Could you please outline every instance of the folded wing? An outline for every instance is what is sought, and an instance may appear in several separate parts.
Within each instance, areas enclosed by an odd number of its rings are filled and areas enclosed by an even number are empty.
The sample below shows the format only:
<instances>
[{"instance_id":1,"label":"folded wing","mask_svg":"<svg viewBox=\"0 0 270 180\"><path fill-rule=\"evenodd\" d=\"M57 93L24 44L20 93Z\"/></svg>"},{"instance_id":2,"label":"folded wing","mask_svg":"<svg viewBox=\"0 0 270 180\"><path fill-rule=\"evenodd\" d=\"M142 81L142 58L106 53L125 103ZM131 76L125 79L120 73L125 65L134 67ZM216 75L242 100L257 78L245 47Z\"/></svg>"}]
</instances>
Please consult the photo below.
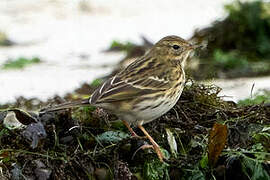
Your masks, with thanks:
<instances>
[{"instance_id":1,"label":"folded wing","mask_svg":"<svg viewBox=\"0 0 270 180\"><path fill-rule=\"evenodd\" d=\"M107 103L133 99L139 96L141 96L167 90L170 86L168 81L154 77L150 77L138 78L134 77L128 78L122 78L116 75L105 82L97 89L95 91L92 95L89 101L91 103L89 104L94 104ZM124 80L121 79L126 79Z\"/></svg>"}]
</instances>

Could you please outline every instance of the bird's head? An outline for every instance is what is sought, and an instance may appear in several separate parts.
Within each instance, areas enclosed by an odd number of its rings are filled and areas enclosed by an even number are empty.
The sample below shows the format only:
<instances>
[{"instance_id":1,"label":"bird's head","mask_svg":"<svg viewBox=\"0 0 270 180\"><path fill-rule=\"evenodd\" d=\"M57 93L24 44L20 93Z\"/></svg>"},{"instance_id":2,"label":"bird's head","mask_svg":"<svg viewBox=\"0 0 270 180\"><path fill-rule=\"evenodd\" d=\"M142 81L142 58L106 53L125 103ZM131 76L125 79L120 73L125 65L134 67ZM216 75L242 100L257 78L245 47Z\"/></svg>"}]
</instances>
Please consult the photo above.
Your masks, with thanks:
<instances>
[{"instance_id":1,"label":"bird's head","mask_svg":"<svg viewBox=\"0 0 270 180\"><path fill-rule=\"evenodd\" d=\"M187 41L177 36L167 36L163 38L154 45L150 51L151 54L152 52L155 56L156 55L162 59L172 61L178 60L181 64L185 64L184 63L188 57L192 54L192 51L194 51L195 47Z\"/></svg>"}]
</instances>

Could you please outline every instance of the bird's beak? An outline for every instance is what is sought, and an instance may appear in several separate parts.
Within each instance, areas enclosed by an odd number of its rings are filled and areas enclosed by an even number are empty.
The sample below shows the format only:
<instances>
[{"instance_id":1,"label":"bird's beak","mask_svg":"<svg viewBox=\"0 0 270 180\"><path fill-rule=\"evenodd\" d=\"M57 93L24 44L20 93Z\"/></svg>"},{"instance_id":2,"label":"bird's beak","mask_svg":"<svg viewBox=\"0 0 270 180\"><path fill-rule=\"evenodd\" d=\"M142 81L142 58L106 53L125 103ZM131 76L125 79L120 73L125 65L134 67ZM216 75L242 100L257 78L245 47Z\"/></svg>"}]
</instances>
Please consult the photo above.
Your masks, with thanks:
<instances>
[{"instance_id":1,"label":"bird's beak","mask_svg":"<svg viewBox=\"0 0 270 180\"><path fill-rule=\"evenodd\" d=\"M189 57L193 57L195 54L196 49L204 47L202 45L194 44L190 44L190 47L189 45L187 49L190 53L189 52Z\"/></svg>"},{"instance_id":2,"label":"bird's beak","mask_svg":"<svg viewBox=\"0 0 270 180\"><path fill-rule=\"evenodd\" d=\"M195 50L196 49L200 48L204 48L206 46L202 44L199 45L194 45Z\"/></svg>"},{"instance_id":3,"label":"bird's beak","mask_svg":"<svg viewBox=\"0 0 270 180\"><path fill-rule=\"evenodd\" d=\"M201 48L203 48L203 45L199 44L201 45L195 44L193 45L191 45L189 49L195 50Z\"/></svg>"},{"instance_id":4,"label":"bird's beak","mask_svg":"<svg viewBox=\"0 0 270 180\"><path fill-rule=\"evenodd\" d=\"M189 50L187 51L191 50L195 50L195 49L194 45L190 44L190 46L186 47L186 50Z\"/></svg>"}]
</instances>

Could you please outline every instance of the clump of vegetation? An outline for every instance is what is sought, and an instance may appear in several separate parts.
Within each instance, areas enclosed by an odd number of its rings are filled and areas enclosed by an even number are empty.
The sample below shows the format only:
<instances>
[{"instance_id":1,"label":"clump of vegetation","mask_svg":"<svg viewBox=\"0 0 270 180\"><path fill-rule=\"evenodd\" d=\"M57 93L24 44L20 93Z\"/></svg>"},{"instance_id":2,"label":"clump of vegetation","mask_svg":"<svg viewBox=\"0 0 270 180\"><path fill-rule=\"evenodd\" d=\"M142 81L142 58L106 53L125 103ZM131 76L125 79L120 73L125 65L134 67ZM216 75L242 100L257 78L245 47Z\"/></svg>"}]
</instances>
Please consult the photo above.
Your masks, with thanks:
<instances>
[{"instance_id":1,"label":"clump of vegetation","mask_svg":"<svg viewBox=\"0 0 270 180\"><path fill-rule=\"evenodd\" d=\"M113 40L109 48L110 51L124 51L128 52L132 49L134 48L135 44L131 42L128 41L124 43L114 40L114 42Z\"/></svg>"},{"instance_id":2,"label":"clump of vegetation","mask_svg":"<svg viewBox=\"0 0 270 180\"><path fill-rule=\"evenodd\" d=\"M90 85L90 86L97 87L101 85L103 81L101 80L103 79L98 79L100 78L93 80Z\"/></svg>"},{"instance_id":3,"label":"clump of vegetation","mask_svg":"<svg viewBox=\"0 0 270 180\"><path fill-rule=\"evenodd\" d=\"M6 33L0 31L0 46L10 46L14 44L13 42L9 40L6 34Z\"/></svg>"},{"instance_id":4,"label":"clump of vegetation","mask_svg":"<svg viewBox=\"0 0 270 180\"><path fill-rule=\"evenodd\" d=\"M83 12L91 12L92 8L90 2L88 1L79 1L78 4L78 9Z\"/></svg>"},{"instance_id":5,"label":"clump of vegetation","mask_svg":"<svg viewBox=\"0 0 270 180\"><path fill-rule=\"evenodd\" d=\"M239 105L244 106L249 105L253 105L265 103L265 104L270 103L270 91L268 90L262 90L258 92L251 98L247 98L243 100L240 100L238 103Z\"/></svg>"},{"instance_id":6,"label":"clump of vegetation","mask_svg":"<svg viewBox=\"0 0 270 180\"><path fill-rule=\"evenodd\" d=\"M220 44L223 48L228 50L233 49L237 49L249 57L270 58L270 37L269 33L270 29L270 2L257 1L242 3L240 1L236 1L235 3L225 6L229 14L227 18L228 23L232 23L233 28L230 33L223 31L223 33L226 33L223 40L220 40ZM225 36L230 34L230 36Z\"/></svg>"},{"instance_id":7,"label":"clump of vegetation","mask_svg":"<svg viewBox=\"0 0 270 180\"><path fill-rule=\"evenodd\" d=\"M249 76L254 76L270 74L270 12L270 3L262 1L250 1L244 2L236 1L225 7L229 15L223 20L214 22L212 26L206 28L195 32L192 38L193 41L198 42L207 40L208 42L207 50L201 53L201 58L200 73L204 75L202 76L193 71L194 76L201 79L215 77L226 77ZM264 64L264 68L259 68L255 67L258 62ZM216 71L216 74L211 72Z\"/></svg>"},{"instance_id":8,"label":"clump of vegetation","mask_svg":"<svg viewBox=\"0 0 270 180\"><path fill-rule=\"evenodd\" d=\"M116 121L116 117L99 108L91 107L85 107L52 113L29 113L16 109L9 109L8 112L13 111L18 119L25 125L27 129L17 130L6 129L3 125L3 121L6 117L7 111L3 109L0 113L0 164L2 168L1 178L15 177L20 178L25 177L34 179L40 176L53 179L144 179L148 180L163 179L236 179L269 179L269 166L270 154L269 150L270 134L269 128L270 120L270 107L262 105L238 106L231 102L223 101L218 95L221 89L215 86L207 86L188 80L180 99L174 108L158 119L144 126L161 147L166 158L166 162L161 163L155 153L150 149L136 151L143 145L149 143L146 139L131 138L128 131L121 122ZM21 108L33 109L51 103L47 103L34 101L25 99L20 99L16 106ZM52 101L60 103L63 101L57 97ZM67 101L71 101L74 96L67 96ZM144 135L135 128L137 135ZM35 134L43 134L42 138ZM33 107L30 106L33 101Z\"/></svg>"},{"instance_id":9,"label":"clump of vegetation","mask_svg":"<svg viewBox=\"0 0 270 180\"><path fill-rule=\"evenodd\" d=\"M7 60L2 66L2 69L20 69L25 68L25 67L30 65L35 64L41 63L41 60L37 57L30 58L20 57L21 58L14 59L10 60L12 59Z\"/></svg>"},{"instance_id":10,"label":"clump of vegetation","mask_svg":"<svg viewBox=\"0 0 270 180\"><path fill-rule=\"evenodd\" d=\"M240 68L248 68L249 64L248 60L244 57L239 56L239 54L234 51L230 51L229 53L226 53L219 49L215 50L213 55L214 65L219 67L226 71L231 70L229 69Z\"/></svg>"},{"instance_id":11,"label":"clump of vegetation","mask_svg":"<svg viewBox=\"0 0 270 180\"><path fill-rule=\"evenodd\" d=\"M113 41L112 42L110 46L106 51L106 52L117 51L121 51L126 52L127 56L123 59L126 60L130 58L139 57L137 56L142 56L147 50L148 49L153 46L153 43L151 42L143 36L141 36L141 38L143 42L141 45L139 45L135 43L127 41L128 42L123 43L115 40Z\"/></svg>"}]
</instances>

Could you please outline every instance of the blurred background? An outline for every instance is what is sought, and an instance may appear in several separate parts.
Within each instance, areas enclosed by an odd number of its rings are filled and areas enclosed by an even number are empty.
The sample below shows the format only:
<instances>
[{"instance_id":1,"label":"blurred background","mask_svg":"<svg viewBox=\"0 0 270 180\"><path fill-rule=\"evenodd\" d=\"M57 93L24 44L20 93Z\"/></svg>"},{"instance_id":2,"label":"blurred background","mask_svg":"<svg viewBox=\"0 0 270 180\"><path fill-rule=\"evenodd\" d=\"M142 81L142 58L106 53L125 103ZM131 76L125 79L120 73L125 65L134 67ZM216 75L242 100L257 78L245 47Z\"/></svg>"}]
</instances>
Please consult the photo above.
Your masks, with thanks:
<instances>
[{"instance_id":1,"label":"blurred background","mask_svg":"<svg viewBox=\"0 0 270 180\"><path fill-rule=\"evenodd\" d=\"M93 180L124 179L152 180L161 179L198 179L203 180L246 179L259 180L270 179L270 1L238 0L130 0L0 0L0 180L37 179L89 179ZM204 47L196 52L194 57L188 61L186 72L188 79L179 101L171 110L156 120L144 125L145 129L162 148L162 152L166 157L166 163L160 162L157 156L148 149L142 150L150 143L141 138L131 138L127 128L113 115L92 106L70 110L53 112L43 110L56 104L86 98L106 79L124 68L138 57L143 55L156 42L167 35L176 35ZM135 126L134 131L140 136L144 135Z\"/></svg>"},{"instance_id":2,"label":"blurred background","mask_svg":"<svg viewBox=\"0 0 270 180\"><path fill-rule=\"evenodd\" d=\"M86 85L99 84L101 78L109 75L124 67L137 57L143 54L154 43L163 37L169 35L177 35L197 43L208 44L207 48L200 50L190 62L187 71L189 77L207 84L214 84L222 88L220 95L229 100L237 102L246 98L250 98L259 102L269 100L270 76L270 3L265 1L201 0L185 1L173 0L169 1L155 0L138 0L134 1L118 0L111 1L99 0L1 0L0 5L0 104L15 102L20 96L27 99L36 98L44 101L56 95L62 96Z\"/></svg>"}]
</instances>

